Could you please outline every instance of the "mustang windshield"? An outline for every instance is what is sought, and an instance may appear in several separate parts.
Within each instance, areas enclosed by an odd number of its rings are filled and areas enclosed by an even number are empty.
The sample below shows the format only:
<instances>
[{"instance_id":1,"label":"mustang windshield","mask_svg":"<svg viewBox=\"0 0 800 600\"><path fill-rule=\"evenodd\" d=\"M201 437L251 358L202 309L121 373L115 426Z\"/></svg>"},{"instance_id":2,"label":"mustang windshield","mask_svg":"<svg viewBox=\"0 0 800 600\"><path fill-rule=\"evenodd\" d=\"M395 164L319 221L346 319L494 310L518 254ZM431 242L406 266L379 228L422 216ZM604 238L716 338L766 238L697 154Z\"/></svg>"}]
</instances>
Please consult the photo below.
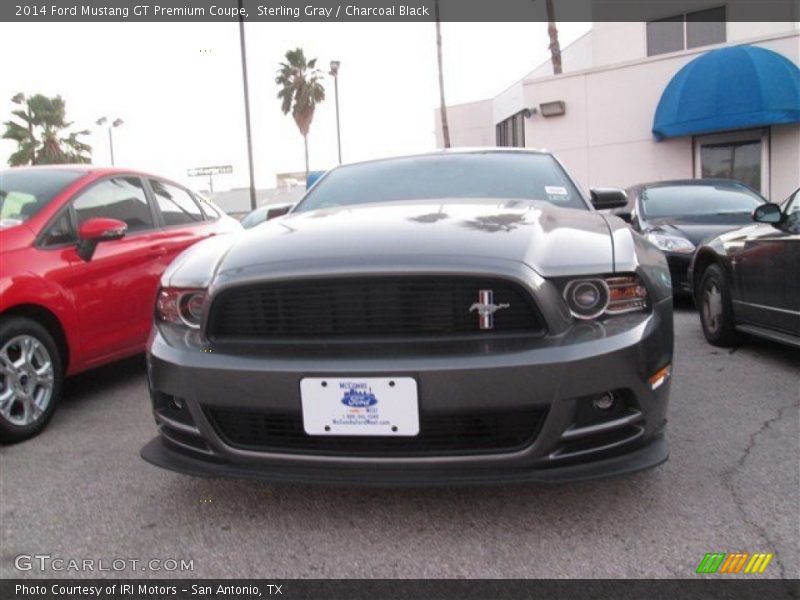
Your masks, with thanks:
<instances>
[{"instance_id":1,"label":"mustang windshield","mask_svg":"<svg viewBox=\"0 0 800 600\"><path fill-rule=\"evenodd\" d=\"M340 167L325 175L297 206L295 213L338 206L411 200L444 200L452 198L488 198L534 200L547 201L558 206L588 210L588 206L556 160L545 154L501 152L487 152L420 156L382 160Z\"/></svg>"}]
</instances>

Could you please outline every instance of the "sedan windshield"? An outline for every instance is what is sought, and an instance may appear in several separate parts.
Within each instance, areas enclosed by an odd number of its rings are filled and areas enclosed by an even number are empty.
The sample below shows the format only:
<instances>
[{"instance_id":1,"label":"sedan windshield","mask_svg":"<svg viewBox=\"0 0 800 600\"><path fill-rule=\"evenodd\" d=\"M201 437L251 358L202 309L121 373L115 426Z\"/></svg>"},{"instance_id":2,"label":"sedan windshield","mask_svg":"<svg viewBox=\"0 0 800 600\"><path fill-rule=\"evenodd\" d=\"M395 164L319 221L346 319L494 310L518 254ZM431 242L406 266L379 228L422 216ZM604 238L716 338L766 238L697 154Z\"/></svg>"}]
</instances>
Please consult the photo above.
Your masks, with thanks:
<instances>
[{"instance_id":1,"label":"sedan windshield","mask_svg":"<svg viewBox=\"0 0 800 600\"><path fill-rule=\"evenodd\" d=\"M13 169L0 171L0 227L20 224L37 213L43 208L66 186L85 174L77 170L55 169Z\"/></svg>"},{"instance_id":2,"label":"sedan windshield","mask_svg":"<svg viewBox=\"0 0 800 600\"><path fill-rule=\"evenodd\" d=\"M535 200L546 201L558 206L588 210L587 204L556 160L551 155L528 153L495 152L431 155L382 160L339 167L325 175L297 206L295 213L338 206L413 200L436 200L481 198Z\"/></svg>"},{"instance_id":3,"label":"sedan windshield","mask_svg":"<svg viewBox=\"0 0 800 600\"><path fill-rule=\"evenodd\" d=\"M659 186L645 189L641 192L642 212L648 218L684 217L718 215L749 214L759 205L763 203L764 199L744 186L732 185L697 185Z\"/></svg>"}]
</instances>

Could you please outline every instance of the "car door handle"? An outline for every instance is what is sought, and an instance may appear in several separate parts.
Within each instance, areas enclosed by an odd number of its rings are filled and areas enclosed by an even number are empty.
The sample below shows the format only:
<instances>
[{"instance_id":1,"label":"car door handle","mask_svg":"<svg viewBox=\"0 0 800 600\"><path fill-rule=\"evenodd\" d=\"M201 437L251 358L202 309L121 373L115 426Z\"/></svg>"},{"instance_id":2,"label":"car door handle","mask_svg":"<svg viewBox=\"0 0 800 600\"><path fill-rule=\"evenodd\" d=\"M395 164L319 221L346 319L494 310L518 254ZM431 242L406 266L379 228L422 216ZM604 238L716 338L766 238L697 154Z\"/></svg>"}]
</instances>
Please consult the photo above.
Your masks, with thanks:
<instances>
[{"instance_id":1,"label":"car door handle","mask_svg":"<svg viewBox=\"0 0 800 600\"><path fill-rule=\"evenodd\" d=\"M159 246L152 249L148 255L152 258L160 258L166 256L167 252L167 248L164 246Z\"/></svg>"}]
</instances>

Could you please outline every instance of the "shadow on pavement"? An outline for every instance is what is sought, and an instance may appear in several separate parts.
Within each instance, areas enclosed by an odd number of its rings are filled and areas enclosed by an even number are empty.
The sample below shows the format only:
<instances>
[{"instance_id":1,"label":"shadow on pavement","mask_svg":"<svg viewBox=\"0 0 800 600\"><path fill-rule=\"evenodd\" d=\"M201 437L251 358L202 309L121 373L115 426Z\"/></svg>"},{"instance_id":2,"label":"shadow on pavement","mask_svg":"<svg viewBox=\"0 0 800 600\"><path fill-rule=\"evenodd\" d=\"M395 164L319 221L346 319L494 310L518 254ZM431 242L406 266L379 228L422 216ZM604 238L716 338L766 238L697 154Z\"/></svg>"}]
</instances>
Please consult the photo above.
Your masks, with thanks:
<instances>
[{"instance_id":1,"label":"shadow on pavement","mask_svg":"<svg viewBox=\"0 0 800 600\"><path fill-rule=\"evenodd\" d=\"M146 365L144 353L67 378L64 383L63 394L61 402L66 404L78 401L88 396L113 390L118 387L139 379L144 383L146 375Z\"/></svg>"},{"instance_id":2,"label":"shadow on pavement","mask_svg":"<svg viewBox=\"0 0 800 600\"><path fill-rule=\"evenodd\" d=\"M673 298L673 307L676 312L695 312L696 310L694 303L691 297L687 295L681 295Z\"/></svg>"}]
</instances>

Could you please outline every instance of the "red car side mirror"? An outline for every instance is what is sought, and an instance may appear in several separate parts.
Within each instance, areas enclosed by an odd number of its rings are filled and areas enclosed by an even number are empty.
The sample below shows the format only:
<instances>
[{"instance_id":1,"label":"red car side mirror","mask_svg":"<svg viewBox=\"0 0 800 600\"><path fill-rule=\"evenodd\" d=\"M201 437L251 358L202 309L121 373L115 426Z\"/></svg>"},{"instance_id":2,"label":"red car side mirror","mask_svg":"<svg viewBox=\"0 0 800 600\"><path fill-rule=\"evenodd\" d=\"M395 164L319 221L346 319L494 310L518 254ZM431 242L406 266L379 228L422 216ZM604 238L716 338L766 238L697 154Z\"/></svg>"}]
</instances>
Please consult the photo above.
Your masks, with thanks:
<instances>
[{"instance_id":1,"label":"red car side mirror","mask_svg":"<svg viewBox=\"0 0 800 600\"><path fill-rule=\"evenodd\" d=\"M128 225L124 222L116 219L106 218L91 218L84 222L79 228L79 239L93 241L97 242L121 239L126 233Z\"/></svg>"},{"instance_id":2,"label":"red car side mirror","mask_svg":"<svg viewBox=\"0 0 800 600\"><path fill-rule=\"evenodd\" d=\"M98 217L89 219L80 225L78 232L79 242L77 251L79 256L86 261L90 261L99 242L117 240L125 236L127 229L127 223L116 219Z\"/></svg>"}]
</instances>

